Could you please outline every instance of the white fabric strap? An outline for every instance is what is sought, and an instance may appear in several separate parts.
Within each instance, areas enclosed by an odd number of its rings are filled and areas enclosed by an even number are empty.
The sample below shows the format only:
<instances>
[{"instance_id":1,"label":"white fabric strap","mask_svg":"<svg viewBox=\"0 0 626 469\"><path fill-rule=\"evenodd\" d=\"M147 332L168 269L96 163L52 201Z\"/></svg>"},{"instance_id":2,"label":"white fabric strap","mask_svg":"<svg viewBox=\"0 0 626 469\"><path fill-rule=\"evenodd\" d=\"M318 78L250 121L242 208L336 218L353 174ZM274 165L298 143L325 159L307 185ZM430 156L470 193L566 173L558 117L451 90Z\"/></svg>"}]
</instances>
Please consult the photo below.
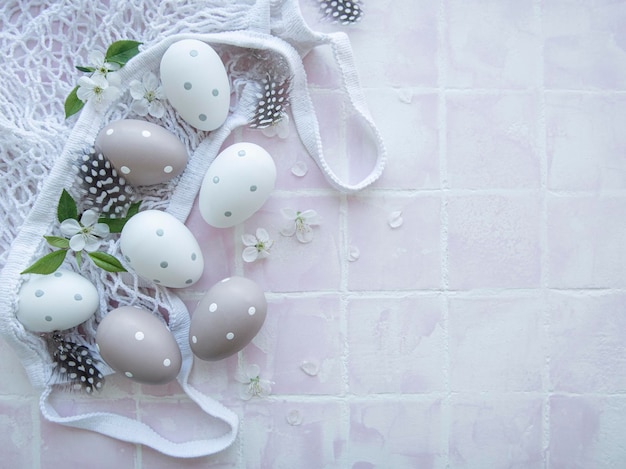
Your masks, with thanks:
<instances>
[{"instance_id":1,"label":"white fabric strap","mask_svg":"<svg viewBox=\"0 0 626 469\"><path fill-rule=\"evenodd\" d=\"M172 332L181 350L183 364L177 379L185 393L207 414L227 424L229 430L219 437L204 439L194 439L182 442L175 442L158 433L150 426L138 420L110 412L97 412L67 416L61 416L55 408L50 399L55 390L47 386L40 398L40 409L43 416L49 421L76 428L93 431L127 442L145 445L170 456L180 458L190 458L211 455L228 448L235 441L238 431L238 416L215 400L202 393L188 383L193 357L188 341L189 326L190 322L185 305L177 296L171 295L173 310L170 315L178 317L177 329Z\"/></svg>"}]
</instances>

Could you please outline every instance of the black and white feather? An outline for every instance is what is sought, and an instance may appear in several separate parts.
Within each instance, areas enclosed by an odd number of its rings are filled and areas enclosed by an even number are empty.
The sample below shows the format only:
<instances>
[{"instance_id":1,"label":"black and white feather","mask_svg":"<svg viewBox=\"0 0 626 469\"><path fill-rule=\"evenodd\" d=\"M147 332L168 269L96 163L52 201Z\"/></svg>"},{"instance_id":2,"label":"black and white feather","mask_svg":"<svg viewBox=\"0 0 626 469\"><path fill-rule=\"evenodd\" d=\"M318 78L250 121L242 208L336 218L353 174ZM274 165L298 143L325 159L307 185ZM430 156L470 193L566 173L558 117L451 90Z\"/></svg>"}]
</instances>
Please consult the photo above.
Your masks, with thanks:
<instances>
[{"instance_id":1,"label":"black and white feather","mask_svg":"<svg viewBox=\"0 0 626 469\"><path fill-rule=\"evenodd\" d=\"M117 171L110 162L101 152L91 149L83 154L77 162L77 173L83 197L84 209L93 209L101 214L110 218L122 217L128 206L135 200L135 191Z\"/></svg>"},{"instance_id":2,"label":"black and white feather","mask_svg":"<svg viewBox=\"0 0 626 469\"><path fill-rule=\"evenodd\" d=\"M290 78L286 78L280 81L276 81L268 74L262 81L261 86L261 90L257 95L258 100L256 108L249 127L261 129L276 125L284 116L286 112L286 108L289 104L289 94L291 83Z\"/></svg>"},{"instance_id":3,"label":"black and white feather","mask_svg":"<svg viewBox=\"0 0 626 469\"><path fill-rule=\"evenodd\" d=\"M50 346L52 350L52 355L56 374L59 382L68 384L72 390L81 390L89 394L91 394L101 389L104 383L104 376L98 368L98 364L87 347L64 339L59 333L53 333Z\"/></svg>"},{"instance_id":4,"label":"black and white feather","mask_svg":"<svg viewBox=\"0 0 626 469\"><path fill-rule=\"evenodd\" d=\"M322 14L322 19L334 23L340 23L344 25L348 25L353 24L361 20L363 12L362 7L362 2L359 0L319 0L319 7Z\"/></svg>"}]
</instances>

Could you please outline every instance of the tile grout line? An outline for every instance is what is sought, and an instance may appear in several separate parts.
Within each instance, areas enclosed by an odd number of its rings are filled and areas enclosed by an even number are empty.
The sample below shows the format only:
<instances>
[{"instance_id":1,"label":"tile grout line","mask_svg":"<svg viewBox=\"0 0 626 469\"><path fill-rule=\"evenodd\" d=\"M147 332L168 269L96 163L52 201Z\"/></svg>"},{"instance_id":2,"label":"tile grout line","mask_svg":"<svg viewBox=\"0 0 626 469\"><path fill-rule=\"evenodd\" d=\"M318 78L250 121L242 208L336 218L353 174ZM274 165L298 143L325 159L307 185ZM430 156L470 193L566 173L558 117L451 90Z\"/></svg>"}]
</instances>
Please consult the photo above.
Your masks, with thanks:
<instances>
[{"instance_id":1,"label":"tile grout line","mask_svg":"<svg viewBox=\"0 0 626 469\"><path fill-rule=\"evenodd\" d=\"M540 162L540 200L541 204L540 243L541 248L540 261L540 290L544 305L543 318L544 338L546 345L544 352L544 366L542 372L543 393L542 418L543 422L542 441L543 464L546 469L550 466L550 358L548 347L550 332L550 314L547 301L549 288L548 275L549 268L548 261L548 240L547 227L548 219L547 196L549 191L548 182L547 126L546 105L545 65L543 9L541 0L534 0L533 5L534 13L540 39L539 50L539 86L537 92L538 105L539 109L538 116L538 150Z\"/></svg>"},{"instance_id":2,"label":"tile grout line","mask_svg":"<svg viewBox=\"0 0 626 469\"><path fill-rule=\"evenodd\" d=\"M440 215L441 283L441 289L443 296L441 301L442 311L444 352L444 366L443 375L445 392L442 402L442 424L441 431L443 459L446 468L451 468L450 455L450 435L452 424L452 395L450 375L451 362L449 325L450 326L448 298L449 281L448 262L448 244L449 240L448 231L447 191L449 184L447 166L447 114L446 109L447 103L446 94L447 69L446 64L447 56L445 47L446 21L446 7L445 0L440 0L438 7L437 20L437 37L438 51L437 55L438 83L437 91L438 97L438 143L439 173L440 186L439 190L441 198Z\"/></svg>"}]
</instances>

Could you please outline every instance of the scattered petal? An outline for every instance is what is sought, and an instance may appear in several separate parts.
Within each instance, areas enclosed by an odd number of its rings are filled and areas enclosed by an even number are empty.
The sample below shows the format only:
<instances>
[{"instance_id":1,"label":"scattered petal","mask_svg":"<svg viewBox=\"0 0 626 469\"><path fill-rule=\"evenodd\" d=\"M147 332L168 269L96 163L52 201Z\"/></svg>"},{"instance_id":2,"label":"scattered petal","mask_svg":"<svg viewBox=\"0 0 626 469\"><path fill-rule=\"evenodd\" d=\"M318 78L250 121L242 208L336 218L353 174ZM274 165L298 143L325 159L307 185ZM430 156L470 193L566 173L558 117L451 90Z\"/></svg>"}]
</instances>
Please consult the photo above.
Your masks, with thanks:
<instances>
[{"instance_id":1,"label":"scattered petal","mask_svg":"<svg viewBox=\"0 0 626 469\"><path fill-rule=\"evenodd\" d=\"M292 174L293 174L298 177L304 177L308 172L308 168L305 162L301 161L299 161L295 163L291 169Z\"/></svg>"},{"instance_id":2,"label":"scattered petal","mask_svg":"<svg viewBox=\"0 0 626 469\"><path fill-rule=\"evenodd\" d=\"M409 89L403 88L398 90L398 95L399 99L402 103L409 104L412 102L413 97L413 93Z\"/></svg>"},{"instance_id":3,"label":"scattered petal","mask_svg":"<svg viewBox=\"0 0 626 469\"><path fill-rule=\"evenodd\" d=\"M286 420L288 424L294 426L298 426L302 424L303 419L301 413L296 409L292 409L294 410L289 411L286 417Z\"/></svg>"},{"instance_id":4,"label":"scattered petal","mask_svg":"<svg viewBox=\"0 0 626 469\"><path fill-rule=\"evenodd\" d=\"M357 261L359 259L360 255L360 250L355 246L349 246L348 249L348 261L353 262Z\"/></svg>"},{"instance_id":5,"label":"scattered petal","mask_svg":"<svg viewBox=\"0 0 626 469\"><path fill-rule=\"evenodd\" d=\"M388 218L388 224L391 228L395 229L401 227L403 223L402 212L403 211L395 211L391 212Z\"/></svg>"},{"instance_id":6,"label":"scattered petal","mask_svg":"<svg viewBox=\"0 0 626 469\"><path fill-rule=\"evenodd\" d=\"M320 372L319 365L317 362L305 361L301 363L300 367L302 371L306 374L310 376L318 376L316 375Z\"/></svg>"}]
</instances>

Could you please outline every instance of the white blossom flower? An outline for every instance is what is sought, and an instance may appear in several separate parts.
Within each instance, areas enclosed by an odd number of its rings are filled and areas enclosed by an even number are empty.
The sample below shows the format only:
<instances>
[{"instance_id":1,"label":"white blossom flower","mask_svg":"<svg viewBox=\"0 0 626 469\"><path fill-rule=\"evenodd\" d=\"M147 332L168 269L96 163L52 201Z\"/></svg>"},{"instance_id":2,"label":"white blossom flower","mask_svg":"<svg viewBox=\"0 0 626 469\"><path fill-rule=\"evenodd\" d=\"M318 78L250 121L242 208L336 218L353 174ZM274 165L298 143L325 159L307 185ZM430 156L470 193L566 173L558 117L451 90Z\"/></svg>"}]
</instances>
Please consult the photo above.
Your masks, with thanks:
<instances>
[{"instance_id":1,"label":"white blossom flower","mask_svg":"<svg viewBox=\"0 0 626 469\"><path fill-rule=\"evenodd\" d=\"M94 76L100 75L106 77L111 72L116 71L120 69L120 65L116 63L108 62L105 61L105 54L100 51L96 51L89 52L88 58L90 65L90 67L94 69Z\"/></svg>"},{"instance_id":2,"label":"white blossom flower","mask_svg":"<svg viewBox=\"0 0 626 469\"><path fill-rule=\"evenodd\" d=\"M83 76L78 81L78 85L77 96L81 101L86 102L92 99L96 106L105 106L120 96L120 91L115 84L119 82L118 74L110 73L108 79L101 75L95 74L91 77Z\"/></svg>"},{"instance_id":3,"label":"white blossom flower","mask_svg":"<svg viewBox=\"0 0 626 469\"><path fill-rule=\"evenodd\" d=\"M253 397L265 397L269 395L271 391L271 382L260 378L260 367L255 364L249 364L244 370L240 368L237 372L235 378L238 382L244 385L240 391L240 397L244 400L249 400Z\"/></svg>"},{"instance_id":4,"label":"white blossom flower","mask_svg":"<svg viewBox=\"0 0 626 469\"><path fill-rule=\"evenodd\" d=\"M299 242L304 243L308 243L312 241L313 237L313 231L312 226L319 224L319 216L315 210L306 210L302 212L287 208L281 210L282 216L291 221L291 223L280 231L283 236L292 236L295 234Z\"/></svg>"},{"instance_id":5,"label":"white blossom flower","mask_svg":"<svg viewBox=\"0 0 626 469\"><path fill-rule=\"evenodd\" d=\"M64 236L71 237L69 244L72 250L78 252L84 250L88 252L96 251L100 245L102 240L108 236L110 231L107 224L97 222L99 217L98 213L93 210L86 210L81 217L80 222L74 219L66 219L60 224L60 229Z\"/></svg>"},{"instance_id":6,"label":"white blossom flower","mask_svg":"<svg viewBox=\"0 0 626 469\"><path fill-rule=\"evenodd\" d=\"M269 252L273 244L273 240L271 240L267 231L262 228L257 228L255 235L247 234L242 235L242 243L246 246L242 253L242 257L245 262L253 262L258 259L262 259L268 257L270 253Z\"/></svg>"},{"instance_id":7,"label":"white blossom flower","mask_svg":"<svg viewBox=\"0 0 626 469\"><path fill-rule=\"evenodd\" d=\"M273 125L268 126L261 129L262 133L267 137L272 137L277 136L281 139L286 139L289 134L289 122L290 120L288 114L283 113L281 118L278 122Z\"/></svg>"},{"instance_id":8,"label":"white blossom flower","mask_svg":"<svg viewBox=\"0 0 626 469\"><path fill-rule=\"evenodd\" d=\"M134 101L131 105L131 109L137 114L141 116L151 115L156 118L161 118L165 113L165 109L161 101L166 97L157 77L153 72L147 72L143 75L141 83L139 80L132 80L129 84L129 91Z\"/></svg>"}]
</instances>

